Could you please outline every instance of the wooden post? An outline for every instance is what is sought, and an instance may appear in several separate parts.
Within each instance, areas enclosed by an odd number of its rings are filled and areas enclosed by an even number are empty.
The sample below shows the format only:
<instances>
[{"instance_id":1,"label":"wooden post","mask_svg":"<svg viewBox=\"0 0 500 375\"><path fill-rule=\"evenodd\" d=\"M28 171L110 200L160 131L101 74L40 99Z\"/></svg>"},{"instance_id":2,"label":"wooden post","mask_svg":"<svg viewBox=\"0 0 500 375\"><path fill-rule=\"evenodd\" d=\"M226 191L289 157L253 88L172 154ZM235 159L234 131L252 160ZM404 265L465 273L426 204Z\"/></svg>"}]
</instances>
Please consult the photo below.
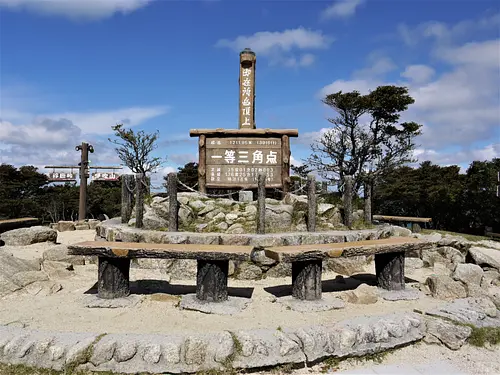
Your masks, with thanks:
<instances>
[{"instance_id":1,"label":"wooden post","mask_svg":"<svg viewBox=\"0 0 500 375\"><path fill-rule=\"evenodd\" d=\"M98 298L109 299L125 297L130 294L129 280L130 258L118 258L98 257Z\"/></svg>"},{"instance_id":2,"label":"wooden post","mask_svg":"<svg viewBox=\"0 0 500 375\"><path fill-rule=\"evenodd\" d=\"M177 177L176 173L172 172L167 175L167 186L169 198L169 232L174 232L178 231L178 212L177 189Z\"/></svg>"},{"instance_id":3,"label":"wooden post","mask_svg":"<svg viewBox=\"0 0 500 375\"><path fill-rule=\"evenodd\" d=\"M328 192L328 186L327 181L322 181L321 186L321 194L327 194Z\"/></svg>"},{"instance_id":4,"label":"wooden post","mask_svg":"<svg viewBox=\"0 0 500 375\"><path fill-rule=\"evenodd\" d=\"M206 194L206 135L199 135L199 153L198 176L198 184L200 192Z\"/></svg>"},{"instance_id":5,"label":"wooden post","mask_svg":"<svg viewBox=\"0 0 500 375\"><path fill-rule=\"evenodd\" d=\"M228 300L228 289L227 291L228 280L229 260L197 260L197 273L196 296L199 300L210 302L220 302Z\"/></svg>"},{"instance_id":6,"label":"wooden post","mask_svg":"<svg viewBox=\"0 0 500 375\"><path fill-rule=\"evenodd\" d=\"M81 159L79 171L80 182L79 197L79 209L78 220L85 220L86 216L87 196L87 189L88 169L88 157L89 151L93 152L93 147L86 142L82 142L82 145L76 146L76 150L81 152Z\"/></svg>"},{"instance_id":7,"label":"wooden post","mask_svg":"<svg viewBox=\"0 0 500 375\"><path fill-rule=\"evenodd\" d=\"M121 178L122 185L121 187L122 191L121 206L121 222L125 224L130 220L132 210L133 206L132 207L133 201L133 192L135 185L135 179L133 175L122 175Z\"/></svg>"},{"instance_id":8,"label":"wooden post","mask_svg":"<svg viewBox=\"0 0 500 375\"><path fill-rule=\"evenodd\" d=\"M145 188L144 184L145 176L142 174L136 174L136 206L135 204L136 217L135 228L143 228L144 203L144 194Z\"/></svg>"},{"instance_id":9,"label":"wooden post","mask_svg":"<svg viewBox=\"0 0 500 375\"><path fill-rule=\"evenodd\" d=\"M290 158L291 154L290 149L290 141L288 135L283 135L282 138L282 177L281 175L283 195L285 195L290 189Z\"/></svg>"},{"instance_id":10,"label":"wooden post","mask_svg":"<svg viewBox=\"0 0 500 375\"><path fill-rule=\"evenodd\" d=\"M307 228L309 232L314 232L316 228L316 213L317 209L316 198L316 180L314 175L308 175L307 180L308 206Z\"/></svg>"},{"instance_id":11,"label":"wooden post","mask_svg":"<svg viewBox=\"0 0 500 375\"><path fill-rule=\"evenodd\" d=\"M366 182L364 186L364 220L366 224L371 225L372 223L372 185L368 182Z\"/></svg>"},{"instance_id":12,"label":"wooden post","mask_svg":"<svg viewBox=\"0 0 500 375\"><path fill-rule=\"evenodd\" d=\"M240 91L239 98L239 129L256 129L255 118L255 82L256 60L256 54L248 48L246 48L240 52L240 70L239 85Z\"/></svg>"},{"instance_id":13,"label":"wooden post","mask_svg":"<svg viewBox=\"0 0 500 375\"><path fill-rule=\"evenodd\" d=\"M393 253L383 253L375 255L375 263L377 283L379 287L388 290L401 290L405 289L404 265L405 263L405 252L397 252Z\"/></svg>"},{"instance_id":14,"label":"wooden post","mask_svg":"<svg viewBox=\"0 0 500 375\"><path fill-rule=\"evenodd\" d=\"M321 279L322 267L322 260L312 260L306 261L292 262L292 297L302 300L317 300L321 299L322 287Z\"/></svg>"},{"instance_id":15,"label":"wooden post","mask_svg":"<svg viewBox=\"0 0 500 375\"><path fill-rule=\"evenodd\" d=\"M267 173L261 172L258 175L258 186L257 219L257 234L265 234L265 202L266 192L265 188L266 174Z\"/></svg>"},{"instance_id":16,"label":"wooden post","mask_svg":"<svg viewBox=\"0 0 500 375\"><path fill-rule=\"evenodd\" d=\"M344 225L351 229L353 222L352 204L353 186L353 176L344 176Z\"/></svg>"}]
</instances>

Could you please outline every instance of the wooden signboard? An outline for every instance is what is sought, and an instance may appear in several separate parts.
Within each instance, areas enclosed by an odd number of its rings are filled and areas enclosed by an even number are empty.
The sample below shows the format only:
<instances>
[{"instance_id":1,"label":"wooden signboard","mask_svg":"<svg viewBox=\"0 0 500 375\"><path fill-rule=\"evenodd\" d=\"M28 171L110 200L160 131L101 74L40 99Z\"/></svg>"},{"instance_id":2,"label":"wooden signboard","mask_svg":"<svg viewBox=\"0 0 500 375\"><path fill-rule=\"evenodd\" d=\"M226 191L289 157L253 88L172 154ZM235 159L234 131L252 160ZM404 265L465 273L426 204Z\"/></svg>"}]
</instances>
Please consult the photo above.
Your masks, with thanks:
<instances>
[{"instance_id":1,"label":"wooden signboard","mask_svg":"<svg viewBox=\"0 0 500 375\"><path fill-rule=\"evenodd\" d=\"M52 173L47 173L48 179L49 181L54 182L61 182L76 181L76 173L64 172L50 172Z\"/></svg>"},{"instance_id":2,"label":"wooden signboard","mask_svg":"<svg viewBox=\"0 0 500 375\"><path fill-rule=\"evenodd\" d=\"M120 174L113 172L94 172L96 173L92 173L92 180L95 181L118 181L119 179Z\"/></svg>"},{"instance_id":3,"label":"wooden signboard","mask_svg":"<svg viewBox=\"0 0 500 375\"><path fill-rule=\"evenodd\" d=\"M266 186L271 187L282 187L282 161L283 159L281 138L234 137L215 137L206 139L206 187L232 187L236 186L257 187L257 176L259 172L265 172L267 176L266 182Z\"/></svg>"}]
</instances>

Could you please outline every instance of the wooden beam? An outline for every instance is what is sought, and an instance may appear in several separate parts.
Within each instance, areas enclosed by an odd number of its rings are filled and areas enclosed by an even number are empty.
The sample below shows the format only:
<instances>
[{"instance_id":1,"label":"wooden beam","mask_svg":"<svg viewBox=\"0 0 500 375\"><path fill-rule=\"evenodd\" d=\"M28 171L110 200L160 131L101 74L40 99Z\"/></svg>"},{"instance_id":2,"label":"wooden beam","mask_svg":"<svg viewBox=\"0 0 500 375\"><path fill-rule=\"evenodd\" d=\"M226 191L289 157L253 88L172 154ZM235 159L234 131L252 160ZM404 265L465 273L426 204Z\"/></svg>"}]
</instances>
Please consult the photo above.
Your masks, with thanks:
<instances>
[{"instance_id":1,"label":"wooden beam","mask_svg":"<svg viewBox=\"0 0 500 375\"><path fill-rule=\"evenodd\" d=\"M227 129L220 128L216 129L190 129L190 137L197 137L202 135L213 136L215 135L220 136L275 136L280 137L284 135L291 137L298 137L298 129Z\"/></svg>"},{"instance_id":2,"label":"wooden beam","mask_svg":"<svg viewBox=\"0 0 500 375\"><path fill-rule=\"evenodd\" d=\"M388 216L385 215L373 215L373 220L386 221L407 222L432 222L432 218L411 217Z\"/></svg>"}]
</instances>

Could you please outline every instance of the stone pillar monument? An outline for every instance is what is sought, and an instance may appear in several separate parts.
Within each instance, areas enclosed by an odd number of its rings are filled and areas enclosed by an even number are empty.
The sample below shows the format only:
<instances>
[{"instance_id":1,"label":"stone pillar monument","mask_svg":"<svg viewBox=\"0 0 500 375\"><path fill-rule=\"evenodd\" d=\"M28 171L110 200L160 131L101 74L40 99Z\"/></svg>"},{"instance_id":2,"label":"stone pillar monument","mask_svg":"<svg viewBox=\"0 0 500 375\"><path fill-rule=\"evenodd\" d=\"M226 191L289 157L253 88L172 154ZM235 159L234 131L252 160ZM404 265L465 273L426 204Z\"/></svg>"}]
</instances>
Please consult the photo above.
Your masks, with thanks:
<instances>
[{"instance_id":1,"label":"stone pillar monument","mask_svg":"<svg viewBox=\"0 0 500 375\"><path fill-rule=\"evenodd\" d=\"M248 48L245 48L240 54L240 66L239 87L240 91L239 96L239 109L240 113L239 118L239 129L256 129L255 118L255 81L256 59L255 53Z\"/></svg>"}]
</instances>

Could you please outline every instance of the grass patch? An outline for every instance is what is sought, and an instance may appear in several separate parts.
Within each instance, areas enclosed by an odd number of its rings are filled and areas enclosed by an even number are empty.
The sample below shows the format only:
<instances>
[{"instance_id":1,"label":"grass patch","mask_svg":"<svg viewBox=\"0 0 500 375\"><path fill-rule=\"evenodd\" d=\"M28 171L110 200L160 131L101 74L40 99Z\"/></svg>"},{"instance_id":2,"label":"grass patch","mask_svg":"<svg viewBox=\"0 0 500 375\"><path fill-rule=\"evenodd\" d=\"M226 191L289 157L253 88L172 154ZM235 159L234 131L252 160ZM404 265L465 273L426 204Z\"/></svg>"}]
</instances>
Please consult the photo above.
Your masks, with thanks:
<instances>
[{"instance_id":1,"label":"grass patch","mask_svg":"<svg viewBox=\"0 0 500 375\"><path fill-rule=\"evenodd\" d=\"M469 344L473 346L479 347L483 347L487 344L496 345L500 344L500 327L486 327L478 328L472 325L467 325L472 328L472 333L468 340Z\"/></svg>"},{"instance_id":2,"label":"grass patch","mask_svg":"<svg viewBox=\"0 0 500 375\"><path fill-rule=\"evenodd\" d=\"M473 235L454 232L439 230L422 229L421 233L423 234L427 234L438 233L442 235L446 235L459 236L464 238L469 241L476 242L484 240L490 240L490 238L483 236Z\"/></svg>"}]
</instances>

